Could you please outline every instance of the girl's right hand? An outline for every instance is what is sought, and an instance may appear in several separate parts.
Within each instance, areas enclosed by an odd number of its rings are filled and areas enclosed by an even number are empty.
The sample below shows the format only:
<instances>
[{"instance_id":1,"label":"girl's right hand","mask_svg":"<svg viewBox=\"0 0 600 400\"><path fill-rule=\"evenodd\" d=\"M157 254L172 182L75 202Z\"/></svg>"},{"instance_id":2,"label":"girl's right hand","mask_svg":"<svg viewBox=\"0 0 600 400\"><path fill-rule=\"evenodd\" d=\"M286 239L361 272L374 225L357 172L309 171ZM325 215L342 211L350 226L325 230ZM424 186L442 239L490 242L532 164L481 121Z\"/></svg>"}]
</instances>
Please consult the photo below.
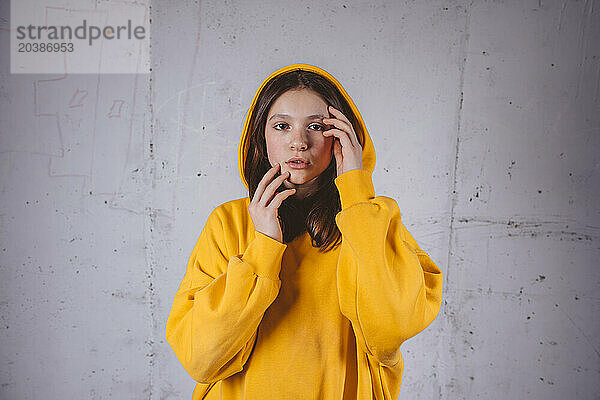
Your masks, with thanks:
<instances>
[{"instance_id":1,"label":"girl's right hand","mask_svg":"<svg viewBox=\"0 0 600 400\"><path fill-rule=\"evenodd\" d=\"M296 189L288 189L280 192L273 196L277 189L291 174L287 171L273 179L280 169L280 165L278 162L277 165L271 168L263 177L260 182L248 207L248 210L256 230L278 241L283 243L283 235L278 217L278 209L284 199L295 193Z\"/></svg>"}]
</instances>

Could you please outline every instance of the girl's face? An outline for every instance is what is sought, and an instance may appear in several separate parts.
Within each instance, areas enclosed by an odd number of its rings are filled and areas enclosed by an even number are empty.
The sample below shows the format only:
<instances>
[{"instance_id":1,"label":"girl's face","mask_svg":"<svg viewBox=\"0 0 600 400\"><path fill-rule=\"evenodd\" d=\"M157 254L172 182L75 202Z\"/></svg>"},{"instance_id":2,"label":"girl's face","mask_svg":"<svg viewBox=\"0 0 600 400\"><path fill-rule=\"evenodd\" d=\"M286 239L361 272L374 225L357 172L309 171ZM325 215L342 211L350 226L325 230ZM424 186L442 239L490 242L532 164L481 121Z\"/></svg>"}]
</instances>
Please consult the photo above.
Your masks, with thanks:
<instances>
[{"instance_id":1,"label":"girl's face","mask_svg":"<svg viewBox=\"0 0 600 400\"><path fill-rule=\"evenodd\" d=\"M278 97L269 110L265 130L265 136L268 158L271 165L281 164L281 172L290 171L290 177L283 183L287 187L292 187L316 181L317 177L327 168L331 160L333 136L326 137L321 133L330 127L321 121L329 116L328 105L317 93L310 89L290 89ZM295 163L291 161L296 159L300 161Z\"/></svg>"}]
</instances>

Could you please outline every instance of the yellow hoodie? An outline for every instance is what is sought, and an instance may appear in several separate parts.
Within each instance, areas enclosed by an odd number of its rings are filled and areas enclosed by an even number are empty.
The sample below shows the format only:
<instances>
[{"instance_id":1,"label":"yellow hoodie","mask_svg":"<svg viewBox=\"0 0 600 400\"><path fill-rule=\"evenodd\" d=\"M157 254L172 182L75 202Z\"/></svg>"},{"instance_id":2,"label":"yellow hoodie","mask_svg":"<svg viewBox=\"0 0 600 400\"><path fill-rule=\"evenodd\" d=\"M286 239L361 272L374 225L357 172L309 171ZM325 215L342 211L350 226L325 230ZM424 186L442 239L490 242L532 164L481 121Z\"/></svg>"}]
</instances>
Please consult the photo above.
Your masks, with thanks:
<instances>
[{"instance_id":1,"label":"yellow hoodie","mask_svg":"<svg viewBox=\"0 0 600 400\"><path fill-rule=\"evenodd\" d=\"M339 82L323 69L305 64L293 64L278 70L265 79L254 97L247 115L239 146L239 167L242 180L248 188L243 171L247 146L248 124L260 91L271 78L293 69L303 69L320 74L333 82L349 103L362 128L354 131L364 132L363 169L347 171L334 180L340 194L342 210L336 215L336 223L342 234L342 245L331 251L320 254L306 231L287 245L256 231L248 212L249 197L226 202L212 211L189 259L187 270L176 294L166 327L166 337L184 368L197 382L192 399L398 399L403 369L400 344L425 329L435 318L440 308L442 293L442 273L403 225L398 205L394 199L375 195L371 176L375 165L375 149L358 110Z\"/></svg>"}]
</instances>

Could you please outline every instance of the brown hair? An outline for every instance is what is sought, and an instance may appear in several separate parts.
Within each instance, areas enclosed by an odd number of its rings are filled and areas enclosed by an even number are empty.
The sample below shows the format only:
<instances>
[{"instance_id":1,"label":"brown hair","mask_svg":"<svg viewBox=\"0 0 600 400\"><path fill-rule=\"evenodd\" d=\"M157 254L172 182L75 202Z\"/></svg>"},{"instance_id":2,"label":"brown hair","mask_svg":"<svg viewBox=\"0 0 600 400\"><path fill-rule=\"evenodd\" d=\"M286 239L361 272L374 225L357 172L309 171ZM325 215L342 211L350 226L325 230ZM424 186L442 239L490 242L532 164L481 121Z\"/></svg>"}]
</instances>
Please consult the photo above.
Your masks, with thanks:
<instances>
[{"instance_id":1,"label":"brown hair","mask_svg":"<svg viewBox=\"0 0 600 400\"><path fill-rule=\"evenodd\" d=\"M259 182L271 167L267 154L265 136L265 127L269 109L278 97L286 91L296 89L311 89L323 98L325 102L339 110L350 120L362 145L360 127L354 114L347 101L334 84L324 77L314 72L297 69L278 75L267 83L260 92L248 126L249 132L249 144L244 166L244 175L249 187L249 198L253 197ZM283 234L284 243L288 243L301 234L306 231L310 234L313 246L318 247L321 253L334 248L341 242L341 234L335 222L335 217L341 209L339 193L334 182L337 174L335 158L332 151L331 163L317 178L318 188L314 193L302 199L298 199L294 194L284 200L279 209L280 222ZM277 191L286 190L283 184Z\"/></svg>"}]
</instances>

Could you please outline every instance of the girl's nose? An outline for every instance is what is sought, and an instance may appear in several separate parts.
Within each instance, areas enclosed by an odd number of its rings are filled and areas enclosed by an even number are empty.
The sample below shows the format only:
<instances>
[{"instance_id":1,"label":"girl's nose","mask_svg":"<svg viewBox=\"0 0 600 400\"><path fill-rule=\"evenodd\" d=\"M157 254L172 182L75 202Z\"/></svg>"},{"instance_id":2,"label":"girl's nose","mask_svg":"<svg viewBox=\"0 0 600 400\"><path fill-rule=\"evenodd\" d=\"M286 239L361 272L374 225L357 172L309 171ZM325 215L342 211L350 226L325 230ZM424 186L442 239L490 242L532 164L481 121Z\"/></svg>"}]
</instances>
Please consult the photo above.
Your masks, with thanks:
<instances>
[{"instance_id":1,"label":"girl's nose","mask_svg":"<svg viewBox=\"0 0 600 400\"><path fill-rule=\"evenodd\" d=\"M305 150L308 146L306 135L302 132L295 131L291 136L290 143L290 147L294 150Z\"/></svg>"}]
</instances>

